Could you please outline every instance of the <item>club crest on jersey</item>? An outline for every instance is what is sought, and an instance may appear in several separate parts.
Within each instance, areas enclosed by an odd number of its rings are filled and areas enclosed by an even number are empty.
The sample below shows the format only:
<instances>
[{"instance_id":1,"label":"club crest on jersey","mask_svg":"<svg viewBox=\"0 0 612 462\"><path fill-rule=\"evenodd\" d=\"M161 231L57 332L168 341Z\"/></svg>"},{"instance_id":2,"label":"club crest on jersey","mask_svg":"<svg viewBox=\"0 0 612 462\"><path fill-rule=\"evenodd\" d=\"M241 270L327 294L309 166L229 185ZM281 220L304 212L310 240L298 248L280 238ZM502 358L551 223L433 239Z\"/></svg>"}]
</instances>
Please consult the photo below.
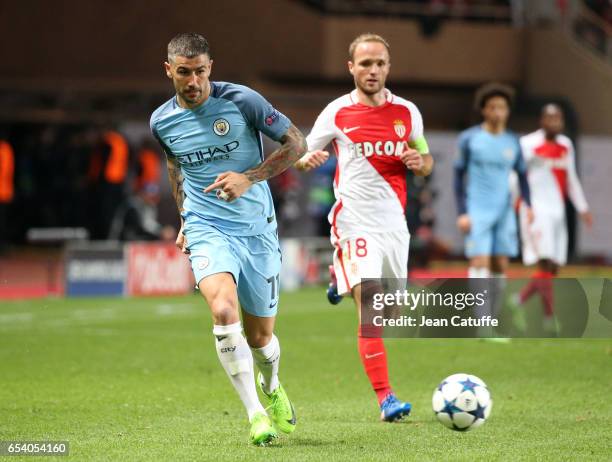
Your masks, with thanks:
<instances>
[{"instance_id":1,"label":"club crest on jersey","mask_svg":"<svg viewBox=\"0 0 612 462\"><path fill-rule=\"evenodd\" d=\"M223 136L225 135L229 132L230 128L230 123L225 119L222 118L215 120L213 124L213 132L219 136Z\"/></svg>"},{"instance_id":2,"label":"club crest on jersey","mask_svg":"<svg viewBox=\"0 0 612 462\"><path fill-rule=\"evenodd\" d=\"M398 119L393 122L395 132L399 138L403 138L405 136L406 132L406 128L404 123L403 120Z\"/></svg>"}]
</instances>

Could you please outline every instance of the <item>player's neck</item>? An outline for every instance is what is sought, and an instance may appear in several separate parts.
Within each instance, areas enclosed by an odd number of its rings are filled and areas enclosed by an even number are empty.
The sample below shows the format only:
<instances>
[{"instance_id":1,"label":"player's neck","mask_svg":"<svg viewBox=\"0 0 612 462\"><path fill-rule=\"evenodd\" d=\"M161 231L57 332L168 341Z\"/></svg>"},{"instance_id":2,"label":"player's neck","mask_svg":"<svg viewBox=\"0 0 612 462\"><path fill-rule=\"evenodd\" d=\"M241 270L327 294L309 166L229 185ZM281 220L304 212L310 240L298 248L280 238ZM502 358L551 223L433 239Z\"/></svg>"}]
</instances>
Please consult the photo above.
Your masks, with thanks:
<instances>
[{"instance_id":1,"label":"player's neck","mask_svg":"<svg viewBox=\"0 0 612 462\"><path fill-rule=\"evenodd\" d=\"M546 141L555 141L556 139L556 134L546 132L545 130L544 132Z\"/></svg>"},{"instance_id":2,"label":"player's neck","mask_svg":"<svg viewBox=\"0 0 612 462\"><path fill-rule=\"evenodd\" d=\"M486 121L484 121L481 126L486 131L491 134L497 135L503 133L506 129L506 125L504 124L493 124L489 123Z\"/></svg>"},{"instance_id":3,"label":"player's neck","mask_svg":"<svg viewBox=\"0 0 612 462\"><path fill-rule=\"evenodd\" d=\"M380 91L376 93L372 94L368 94L364 92L359 88L357 88L357 96L358 102L364 105L373 107L377 107L382 105L386 103L387 97L386 92L384 88Z\"/></svg>"}]
</instances>

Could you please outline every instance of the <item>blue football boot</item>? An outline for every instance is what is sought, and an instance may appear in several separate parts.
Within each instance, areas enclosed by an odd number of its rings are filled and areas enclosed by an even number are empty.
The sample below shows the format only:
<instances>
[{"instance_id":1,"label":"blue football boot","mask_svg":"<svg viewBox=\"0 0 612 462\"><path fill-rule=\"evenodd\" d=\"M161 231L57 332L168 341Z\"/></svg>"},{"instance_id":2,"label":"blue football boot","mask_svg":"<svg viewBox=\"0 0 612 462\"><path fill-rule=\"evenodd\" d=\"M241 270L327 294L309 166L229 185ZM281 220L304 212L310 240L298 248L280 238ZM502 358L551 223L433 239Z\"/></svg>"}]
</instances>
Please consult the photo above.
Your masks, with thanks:
<instances>
[{"instance_id":1,"label":"blue football boot","mask_svg":"<svg viewBox=\"0 0 612 462\"><path fill-rule=\"evenodd\" d=\"M335 305L339 304L343 300L343 296L339 295L337 289L337 280L334 268L332 264L329 266L330 280L331 281L327 290L327 297L330 304Z\"/></svg>"},{"instance_id":2,"label":"blue football boot","mask_svg":"<svg viewBox=\"0 0 612 462\"><path fill-rule=\"evenodd\" d=\"M393 393L389 393L383 402L380 406L381 410L381 420L388 422L393 422L401 420L405 416L409 416L411 409L411 404L409 403L400 401Z\"/></svg>"}]
</instances>

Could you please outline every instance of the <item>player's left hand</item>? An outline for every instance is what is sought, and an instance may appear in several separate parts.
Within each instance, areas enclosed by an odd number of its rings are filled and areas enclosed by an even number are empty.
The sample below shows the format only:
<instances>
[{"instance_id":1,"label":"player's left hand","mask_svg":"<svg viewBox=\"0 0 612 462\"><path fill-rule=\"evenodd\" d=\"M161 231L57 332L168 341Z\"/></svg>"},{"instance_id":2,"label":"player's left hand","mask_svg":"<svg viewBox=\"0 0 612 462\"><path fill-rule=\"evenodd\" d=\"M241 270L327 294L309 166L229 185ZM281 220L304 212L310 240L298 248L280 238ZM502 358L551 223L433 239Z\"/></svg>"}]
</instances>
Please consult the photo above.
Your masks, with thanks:
<instances>
[{"instance_id":1,"label":"player's left hand","mask_svg":"<svg viewBox=\"0 0 612 462\"><path fill-rule=\"evenodd\" d=\"M407 147L405 151L400 154L400 158L401 160L407 168L416 172L420 171L424 166L424 162L423 157L417 150Z\"/></svg>"},{"instance_id":2,"label":"player's left hand","mask_svg":"<svg viewBox=\"0 0 612 462\"><path fill-rule=\"evenodd\" d=\"M527 222L529 225L533 224L534 220L534 215L533 210L531 207L527 206L526 209L526 216Z\"/></svg>"},{"instance_id":3,"label":"player's left hand","mask_svg":"<svg viewBox=\"0 0 612 462\"><path fill-rule=\"evenodd\" d=\"M228 202L230 202L240 197L253 184L244 174L230 171L219 174L213 183L204 189L204 193L208 193L216 189L217 189L217 197Z\"/></svg>"}]
</instances>

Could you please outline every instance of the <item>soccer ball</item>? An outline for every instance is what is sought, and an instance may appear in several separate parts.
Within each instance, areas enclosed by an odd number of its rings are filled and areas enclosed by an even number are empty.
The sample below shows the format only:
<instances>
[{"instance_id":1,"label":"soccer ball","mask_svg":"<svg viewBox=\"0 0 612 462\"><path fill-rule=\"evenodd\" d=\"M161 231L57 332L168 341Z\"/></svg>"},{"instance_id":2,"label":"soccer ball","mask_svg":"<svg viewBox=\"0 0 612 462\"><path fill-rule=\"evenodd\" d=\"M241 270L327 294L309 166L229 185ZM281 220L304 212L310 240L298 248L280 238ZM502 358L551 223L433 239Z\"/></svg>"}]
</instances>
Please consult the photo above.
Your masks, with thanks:
<instances>
[{"instance_id":1,"label":"soccer ball","mask_svg":"<svg viewBox=\"0 0 612 462\"><path fill-rule=\"evenodd\" d=\"M461 373L451 375L442 381L434 391L432 399L432 406L438 420L448 428L458 431L467 431L481 426L490 415L493 402L489 391L485 383L479 378L473 375Z\"/></svg>"}]
</instances>

